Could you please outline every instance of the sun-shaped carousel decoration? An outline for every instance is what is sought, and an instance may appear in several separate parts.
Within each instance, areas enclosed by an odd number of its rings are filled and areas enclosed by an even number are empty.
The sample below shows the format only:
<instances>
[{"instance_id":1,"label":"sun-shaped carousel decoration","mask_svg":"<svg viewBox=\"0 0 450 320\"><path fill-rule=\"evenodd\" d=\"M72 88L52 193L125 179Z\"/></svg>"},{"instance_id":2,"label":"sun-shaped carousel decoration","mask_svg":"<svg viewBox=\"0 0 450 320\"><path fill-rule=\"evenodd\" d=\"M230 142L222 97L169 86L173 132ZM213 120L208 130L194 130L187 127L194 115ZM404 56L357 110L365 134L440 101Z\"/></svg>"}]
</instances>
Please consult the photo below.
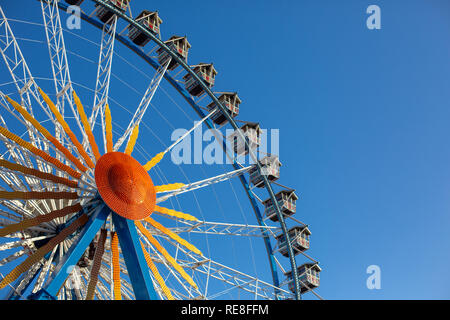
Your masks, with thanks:
<instances>
[{"instance_id":1,"label":"sun-shaped carousel decoration","mask_svg":"<svg viewBox=\"0 0 450 320\"><path fill-rule=\"evenodd\" d=\"M46 129L22 106L8 96L4 96L14 109L18 112L64 156L76 169L69 166L6 129L0 126L0 135L25 149L41 161L70 176L70 179L2 160L0 165L6 168L24 173L28 176L50 181L67 187L70 191L46 191L42 192L0 191L0 198L29 200L42 199L47 201L64 199L68 205L43 215L23 220L0 229L0 236L8 236L25 229L29 229L53 220L73 215L70 221L57 229L57 234L4 277L0 283L0 289L7 286L53 250L59 244L73 237L77 230L83 227L83 232L78 236L77 243L67 254L64 261L58 266L61 270L77 264L92 241L97 237L92 269L87 294L88 300L93 298L106 241L109 237L111 245L114 278L118 277L120 272L118 247L120 243L136 298L141 299L148 299L156 297L147 269L149 268L169 300L172 296L145 248L138 238L137 228L148 240L167 260L176 271L193 287L197 287L193 280L155 238L147 228L153 228L166 235L187 249L201 255L200 251L194 246L156 221L151 216L154 211L186 220L198 220L193 216L156 205L158 192L164 192L183 189L184 184L176 183L168 185L154 186L148 171L162 159L163 154L159 154L143 166L131 156L138 137L139 126L135 127L129 139L124 153L113 151L112 130L112 119L109 107L105 105L106 147L107 152L101 155L80 99L73 90L73 97L91 147L95 156L95 162L91 160L65 120L49 97L39 88L41 96L81 157L77 158ZM67 277L67 273L56 273L57 275L46 288L36 293L35 298L56 296ZM83 193L85 197L94 197L84 207L95 204L96 210L89 216L77 201L79 193ZM114 282L114 294L120 295L120 279ZM89 174L93 171L95 177L94 182ZM111 226L106 223L111 216Z\"/></svg>"}]
</instances>

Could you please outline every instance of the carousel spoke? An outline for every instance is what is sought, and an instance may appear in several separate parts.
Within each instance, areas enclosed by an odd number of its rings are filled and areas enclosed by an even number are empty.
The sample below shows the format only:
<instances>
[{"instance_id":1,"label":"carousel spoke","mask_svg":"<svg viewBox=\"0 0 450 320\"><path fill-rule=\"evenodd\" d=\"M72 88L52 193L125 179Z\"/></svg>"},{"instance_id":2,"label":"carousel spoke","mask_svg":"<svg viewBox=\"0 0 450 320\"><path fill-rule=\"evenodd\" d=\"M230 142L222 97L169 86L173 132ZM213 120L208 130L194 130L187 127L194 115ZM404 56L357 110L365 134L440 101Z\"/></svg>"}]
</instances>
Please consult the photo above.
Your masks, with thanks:
<instances>
[{"instance_id":1,"label":"carousel spoke","mask_svg":"<svg viewBox=\"0 0 450 320\"><path fill-rule=\"evenodd\" d=\"M89 120L91 128L94 132L96 125L95 126L98 114L100 113L102 128L103 139L105 147L105 153L106 151L106 147L105 126L104 117L105 107L108 103L110 82L112 63L114 52L115 37L116 33L117 16L113 15L103 26L101 43L98 63L97 76L94 97L93 109Z\"/></svg>"},{"instance_id":2,"label":"carousel spoke","mask_svg":"<svg viewBox=\"0 0 450 320\"><path fill-rule=\"evenodd\" d=\"M163 151L157 154L149 161L144 165L145 170L149 171L150 170L162 160L165 154L169 152L174 147L183 140L193 131L197 128L205 121L211 117L215 112L215 110L211 112L201 120L195 123L193 127L181 136L173 143L167 148Z\"/></svg>"},{"instance_id":3,"label":"carousel spoke","mask_svg":"<svg viewBox=\"0 0 450 320\"><path fill-rule=\"evenodd\" d=\"M151 101L155 93L158 88L163 77L164 76L171 61L169 58L165 63L158 68L146 91L127 128L124 134L119 138L114 146L114 151L117 151L134 130L140 123L148 107L151 103Z\"/></svg>"},{"instance_id":4,"label":"carousel spoke","mask_svg":"<svg viewBox=\"0 0 450 320\"><path fill-rule=\"evenodd\" d=\"M156 203L159 203L165 201L170 198L177 195L188 192L211 185L217 183L222 182L243 174L249 171L253 166L249 166L247 167L241 168L230 172L213 177L203 180L196 182L191 183L184 185L179 188L170 190L171 192L157 198ZM162 187L160 192L166 192ZM154 187L158 189L158 186Z\"/></svg>"}]
</instances>

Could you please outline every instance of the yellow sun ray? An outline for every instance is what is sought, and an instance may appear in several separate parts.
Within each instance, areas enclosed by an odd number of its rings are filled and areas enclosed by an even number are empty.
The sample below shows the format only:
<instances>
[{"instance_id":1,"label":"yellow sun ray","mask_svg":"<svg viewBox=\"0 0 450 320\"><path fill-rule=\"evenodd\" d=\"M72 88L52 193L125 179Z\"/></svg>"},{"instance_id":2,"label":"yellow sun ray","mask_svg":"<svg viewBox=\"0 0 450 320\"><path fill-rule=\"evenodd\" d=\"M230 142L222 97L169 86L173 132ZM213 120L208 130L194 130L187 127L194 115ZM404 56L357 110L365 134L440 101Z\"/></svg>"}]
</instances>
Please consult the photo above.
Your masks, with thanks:
<instances>
[{"instance_id":1,"label":"yellow sun ray","mask_svg":"<svg viewBox=\"0 0 450 320\"><path fill-rule=\"evenodd\" d=\"M151 170L152 168L162 160L166 152L161 152L156 155L149 161L144 165L144 169L147 171Z\"/></svg>"},{"instance_id":2,"label":"yellow sun ray","mask_svg":"<svg viewBox=\"0 0 450 320\"><path fill-rule=\"evenodd\" d=\"M60 151L81 171L84 172L88 170L76 157L71 154L69 150L62 145L55 137L51 135L49 131L42 126L38 121L19 104L15 101L11 99L7 96L5 96L9 103L29 122L48 140Z\"/></svg>"},{"instance_id":3,"label":"yellow sun ray","mask_svg":"<svg viewBox=\"0 0 450 320\"><path fill-rule=\"evenodd\" d=\"M65 185L72 188L77 188L78 182L63 177L59 177L52 174L35 169L26 167L19 164L13 163L3 159L0 159L0 167L4 167L11 170L15 171L20 172L26 175L30 175L42 179Z\"/></svg>"},{"instance_id":4,"label":"yellow sun ray","mask_svg":"<svg viewBox=\"0 0 450 320\"><path fill-rule=\"evenodd\" d=\"M38 262L49 252L57 245L63 241L68 236L74 232L80 227L87 223L88 219L88 215L84 214L74 221L54 237L49 240L45 245L41 247L30 256L23 262L17 266L0 281L0 289L4 288L9 284L14 281L23 273L29 270L34 264Z\"/></svg>"},{"instance_id":5,"label":"yellow sun ray","mask_svg":"<svg viewBox=\"0 0 450 320\"><path fill-rule=\"evenodd\" d=\"M41 199L78 199L78 195L77 192L53 192L45 191L41 192L37 191L29 191L25 192L19 191L0 191L0 199L17 200L22 199L20 200Z\"/></svg>"},{"instance_id":6,"label":"yellow sun ray","mask_svg":"<svg viewBox=\"0 0 450 320\"><path fill-rule=\"evenodd\" d=\"M114 300L122 300L121 293L121 282L120 274L119 251L119 246L118 248L119 242L118 237L116 232L111 232L111 245L112 259L113 283L113 288Z\"/></svg>"},{"instance_id":7,"label":"yellow sun ray","mask_svg":"<svg viewBox=\"0 0 450 320\"><path fill-rule=\"evenodd\" d=\"M89 142L91 146L94 155L97 161L101 156L96 142L93 134L83 106L80 100L75 91L73 91L73 97L79 113L80 117L82 123Z\"/></svg>"},{"instance_id":8,"label":"yellow sun ray","mask_svg":"<svg viewBox=\"0 0 450 320\"><path fill-rule=\"evenodd\" d=\"M149 217L148 217L144 220L152 225L152 226L168 236L189 250L190 250L197 254L202 255L202 252L193 245L168 229L153 219Z\"/></svg>"},{"instance_id":9,"label":"yellow sun ray","mask_svg":"<svg viewBox=\"0 0 450 320\"><path fill-rule=\"evenodd\" d=\"M54 165L58 168L66 172L73 177L77 179L81 177L81 173L64 164L55 158L51 156L45 152L37 148L30 143L22 139L5 128L0 126L0 134L12 141L16 142L20 146L28 150L45 161Z\"/></svg>"},{"instance_id":10,"label":"yellow sun ray","mask_svg":"<svg viewBox=\"0 0 450 320\"><path fill-rule=\"evenodd\" d=\"M0 230L0 237L3 237L12 233L32 227L47 222L51 221L57 218L63 217L68 215L82 210L82 206L78 203L77 204L63 208L64 209L56 210L52 211L44 215L40 215L33 218L26 219L21 221L21 222L8 225L1 229Z\"/></svg>"},{"instance_id":11,"label":"yellow sun ray","mask_svg":"<svg viewBox=\"0 0 450 320\"><path fill-rule=\"evenodd\" d=\"M98 280L98 277L102 261L107 233L106 229L102 229L99 238L97 242L97 246L94 255L94 259L92 265L86 296L86 300L93 300Z\"/></svg>"},{"instance_id":12,"label":"yellow sun ray","mask_svg":"<svg viewBox=\"0 0 450 320\"><path fill-rule=\"evenodd\" d=\"M42 97L55 116L57 120L63 128L63 129L68 136L71 141L85 161L90 168L94 168L94 165L91 159L82 146L74 134L65 120L49 97L39 88L38 89Z\"/></svg>"},{"instance_id":13,"label":"yellow sun ray","mask_svg":"<svg viewBox=\"0 0 450 320\"><path fill-rule=\"evenodd\" d=\"M198 221L199 220L195 217L191 215L171 209L155 205L154 211L159 213L164 214L178 218L180 218L186 220L194 221Z\"/></svg>"},{"instance_id":14,"label":"yellow sun ray","mask_svg":"<svg viewBox=\"0 0 450 320\"><path fill-rule=\"evenodd\" d=\"M112 126L112 118L110 109L108 104L106 104L105 109L105 131L107 148L107 152L112 152L113 150L113 145Z\"/></svg>"},{"instance_id":15,"label":"yellow sun ray","mask_svg":"<svg viewBox=\"0 0 450 320\"><path fill-rule=\"evenodd\" d=\"M155 192L163 192L176 190L181 188L186 185L182 183L172 183L174 184L169 184L165 185L155 186Z\"/></svg>"},{"instance_id":16,"label":"yellow sun ray","mask_svg":"<svg viewBox=\"0 0 450 320\"><path fill-rule=\"evenodd\" d=\"M141 245L144 255L146 261L148 266L152 272L155 278L159 284L164 293L168 300L174 300L174 299L169 288L168 288L158 270L151 259L150 255L149 255L141 240Z\"/></svg>"},{"instance_id":17,"label":"yellow sun ray","mask_svg":"<svg viewBox=\"0 0 450 320\"><path fill-rule=\"evenodd\" d=\"M149 241L165 258L173 267L190 285L197 289L198 288L194 281L193 280L176 261L158 242L142 224L142 223L138 221L134 222L140 231Z\"/></svg>"},{"instance_id":18,"label":"yellow sun ray","mask_svg":"<svg viewBox=\"0 0 450 320\"><path fill-rule=\"evenodd\" d=\"M137 140L139 132L139 127L137 124L133 130L131 134L125 150L125 152L126 154L131 155Z\"/></svg>"}]
</instances>

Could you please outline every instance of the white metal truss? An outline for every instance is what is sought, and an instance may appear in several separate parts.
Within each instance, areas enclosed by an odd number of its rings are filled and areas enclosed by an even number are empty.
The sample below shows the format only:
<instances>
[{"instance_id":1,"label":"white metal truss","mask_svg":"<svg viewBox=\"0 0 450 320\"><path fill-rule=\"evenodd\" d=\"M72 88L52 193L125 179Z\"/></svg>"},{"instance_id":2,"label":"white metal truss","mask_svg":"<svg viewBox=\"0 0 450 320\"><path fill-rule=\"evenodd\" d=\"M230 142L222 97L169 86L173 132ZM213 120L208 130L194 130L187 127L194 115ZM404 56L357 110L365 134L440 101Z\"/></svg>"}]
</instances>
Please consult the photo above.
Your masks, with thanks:
<instances>
[{"instance_id":1,"label":"white metal truss","mask_svg":"<svg viewBox=\"0 0 450 320\"><path fill-rule=\"evenodd\" d=\"M7 19L1 7L0 8L0 36L0 53L11 76L13 82L21 98L21 104L26 108L29 113L33 115L32 103L31 101L30 94L34 98L50 119L55 123L50 110L44 102L39 93L38 88L27 64L21 51L17 41L14 35ZM44 141L42 149L41 140L36 134L36 130L28 130L31 142L37 147L44 150L48 149L48 144ZM40 161L37 162L40 170L46 169L47 173L51 170L50 167Z\"/></svg>"},{"instance_id":2,"label":"white metal truss","mask_svg":"<svg viewBox=\"0 0 450 320\"><path fill-rule=\"evenodd\" d=\"M28 67L13 33L1 7L0 8L0 29L2 33L2 37L0 39L0 51L14 83L22 99L26 98L25 105L24 105L31 114L34 114L31 106L31 100L28 94L32 94L35 99L37 98L38 102L41 102L36 86L34 79ZM51 112L41 103L41 107L42 107L49 117L51 118Z\"/></svg>"},{"instance_id":3,"label":"white metal truss","mask_svg":"<svg viewBox=\"0 0 450 320\"><path fill-rule=\"evenodd\" d=\"M167 263L165 258L155 250L146 237L139 232L141 239L147 248L150 248L150 255L154 263L165 264L169 272L187 292L187 296L183 295L179 298L185 298L190 299L197 298L192 294L201 294L200 298L207 299L213 299L234 290L240 290L253 295L255 299L285 299L292 298L293 294L289 291L275 286L267 282L261 280L256 277L249 275L208 258L194 253L173 242L168 236L161 234L158 236L163 238L169 243L176 247L179 252L175 257L177 263L185 269L189 269L206 278L206 284L212 279L221 281L226 285L226 289L221 292L217 292L208 296L208 285L204 288L205 292L201 293L197 290L193 292L191 286L175 275L171 267L167 267ZM182 252L184 259L180 258Z\"/></svg>"},{"instance_id":4,"label":"white metal truss","mask_svg":"<svg viewBox=\"0 0 450 320\"><path fill-rule=\"evenodd\" d=\"M117 16L113 15L109 21L103 25L102 36L99 56L94 101L92 113L89 120L92 130L94 130L98 114L100 113L101 122L103 134L103 139L105 151L106 153L106 143L105 128L104 113L105 107L108 102L109 91L111 72L113 56L117 21Z\"/></svg>"},{"instance_id":5,"label":"white metal truss","mask_svg":"<svg viewBox=\"0 0 450 320\"><path fill-rule=\"evenodd\" d=\"M280 299L287 299L292 297L292 293L284 289L276 287L269 283L214 261L210 259L206 260L199 260L196 262L188 261L190 262L180 263L184 267L193 269L195 271L206 275L211 278L219 280L229 285L229 287L225 290L206 297L208 299L213 299L222 295L232 290L242 290L253 295L255 299L263 299L272 300L277 298ZM275 289L279 292L277 296L275 294Z\"/></svg>"},{"instance_id":6,"label":"white metal truss","mask_svg":"<svg viewBox=\"0 0 450 320\"><path fill-rule=\"evenodd\" d=\"M177 262L184 268L189 269L202 275L207 277L208 283L210 278L224 282L226 286L226 290L209 295L205 291L204 296L205 299L213 299L221 296L233 290L240 290L252 294L256 300L257 299L271 300L276 298L281 299L285 299L292 298L293 294L289 291L275 286L274 285L217 262L211 259L200 256L188 250L186 250L181 246L177 246L177 249L183 252L187 259L177 259ZM152 255L152 259L159 264L164 262L159 255ZM163 237L168 241L171 242L167 237ZM278 295L275 295L275 291L277 291Z\"/></svg>"},{"instance_id":7,"label":"white metal truss","mask_svg":"<svg viewBox=\"0 0 450 320\"><path fill-rule=\"evenodd\" d=\"M172 232L177 233L198 233L205 234L226 235L241 236L250 237L248 236L257 237L264 237L263 231L269 232L273 235L281 232L281 228L274 226L264 226L241 224L223 223L219 222L199 221L191 221L179 219L176 221L185 225L169 228Z\"/></svg>"},{"instance_id":8,"label":"white metal truss","mask_svg":"<svg viewBox=\"0 0 450 320\"><path fill-rule=\"evenodd\" d=\"M162 202L172 197L183 193L192 191L201 188L217 183L225 181L237 176L239 176L250 170L252 166L241 168L230 172L213 177L199 181L187 184L160 197L156 198L156 203Z\"/></svg>"},{"instance_id":9,"label":"white metal truss","mask_svg":"<svg viewBox=\"0 0 450 320\"><path fill-rule=\"evenodd\" d=\"M84 138L87 139L78 115L78 111L74 108L74 104L72 94L73 89L72 86L63 32L58 5L58 1L54 0L43 0L41 3L41 7L44 26L47 42L54 83L56 94L56 105L61 114L64 116L65 112L65 103L67 102L74 115L78 126Z\"/></svg>"},{"instance_id":10,"label":"white metal truss","mask_svg":"<svg viewBox=\"0 0 450 320\"><path fill-rule=\"evenodd\" d=\"M0 52L13 81L20 96L20 104L33 116L33 110L31 96L45 113L54 125L56 132L60 126L54 117L50 109L43 100L38 90L38 86L35 81L28 66L20 48L6 17L0 6L0 33L2 33L2 37L0 37ZM46 139L41 139L41 136L33 126L27 126L30 142L38 148L48 153L50 145ZM53 167L39 159L35 160L40 171L51 172ZM61 135L60 141L63 142L64 138L68 142L68 138L63 131L59 131ZM80 158L81 157L77 150L75 150ZM48 186L47 182L43 182L44 185Z\"/></svg>"},{"instance_id":11,"label":"white metal truss","mask_svg":"<svg viewBox=\"0 0 450 320\"><path fill-rule=\"evenodd\" d=\"M171 61L171 57L166 63L162 65L158 68L145 93L141 100L139 105L135 112L132 119L129 124L125 132L118 140L114 146L114 151L117 151L128 137L129 137L135 127L139 125L155 93L158 88L163 77L166 72Z\"/></svg>"}]
</instances>

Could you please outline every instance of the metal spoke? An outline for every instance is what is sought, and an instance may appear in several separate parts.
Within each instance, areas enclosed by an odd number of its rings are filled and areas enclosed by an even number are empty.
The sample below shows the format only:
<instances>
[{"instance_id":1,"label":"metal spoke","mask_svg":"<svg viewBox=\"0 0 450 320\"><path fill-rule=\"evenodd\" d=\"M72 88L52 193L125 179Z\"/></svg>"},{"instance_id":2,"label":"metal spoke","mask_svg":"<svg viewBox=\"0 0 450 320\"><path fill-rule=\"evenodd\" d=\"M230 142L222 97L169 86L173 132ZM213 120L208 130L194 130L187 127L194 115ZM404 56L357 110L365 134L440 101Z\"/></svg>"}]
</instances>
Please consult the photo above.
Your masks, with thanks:
<instances>
[{"instance_id":1,"label":"metal spoke","mask_svg":"<svg viewBox=\"0 0 450 320\"><path fill-rule=\"evenodd\" d=\"M84 131L76 108L74 108L74 103L72 94L73 90L72 85L67 57L63 32L58 5L58 1L43 0L41 4L42 15L43 19L52 71L56 96L56 105L58 109L63 116L65 115L65 103L67 102L75 117L76 122L85 140L86 139ZM57 134L57 138L60 133L58 129Z\"/></svg>"},{"instance_id":2,"label":"metal spoke","mask_svg":"<svg viewBox=\"0 0 450 320\"><path fill-rule=\"evenodd\" d=\"M135 127L139 125L156 91L159 86L162 79L165 74L170 63L172 59L169 59L165 64L160 66L157 70L146 91L127 128L125 132L118 140L114 146L114 151L117 151L128 137L129 137Z\"/></svg>"},{"instance_id":3,"label":"metal spoke","mask_svg":"<svg viewBox=\"0 0 450 320\"><path fill-rule=\"evenodd\" d=\"M177 222L184 225L175 227L169 229L175 233L195 233L204 234L227 235L251 237L262 237L264 236L263 232L265 231L270 232L273 236L281 231L281 227L271 226L261 226L255 225L237 224L216 222L202 221L192 221L177 219Z\"/></svg>"},{"instance_id":4,"label":"metal spoke","mask_svg":"<svg viewBox=\"0 0 450 320\"><path fill-rule=\"evenodd\" d=\"M106 145L105 126L104 117L105 107L108 102L109 90L111 74L112 63L114 52L115 35L116 33L117 16L114 14L108 22L103 25L102 36L99 56L94 100L92 113L89 120L92 131L94 131L97 117L100 112L100 114L104 146L106 153Z\"/></svg>"},{"instance_id":5,"label":"metal spoke","mask_svg":"<svg viewBox=\"0 0 450 320\"><path fill-rule=\"evenodd\" d=\"M253 166L249 166L247 167L241 168L230 172L213 177L196 182L190 183L179 188L171 191L164 195L157 198L155 203L159 203L165 201L170 198L177 195L195 190L201 188L217 183L222 182L241 175L249 171Z\"/></svg>"}]
</instances>

